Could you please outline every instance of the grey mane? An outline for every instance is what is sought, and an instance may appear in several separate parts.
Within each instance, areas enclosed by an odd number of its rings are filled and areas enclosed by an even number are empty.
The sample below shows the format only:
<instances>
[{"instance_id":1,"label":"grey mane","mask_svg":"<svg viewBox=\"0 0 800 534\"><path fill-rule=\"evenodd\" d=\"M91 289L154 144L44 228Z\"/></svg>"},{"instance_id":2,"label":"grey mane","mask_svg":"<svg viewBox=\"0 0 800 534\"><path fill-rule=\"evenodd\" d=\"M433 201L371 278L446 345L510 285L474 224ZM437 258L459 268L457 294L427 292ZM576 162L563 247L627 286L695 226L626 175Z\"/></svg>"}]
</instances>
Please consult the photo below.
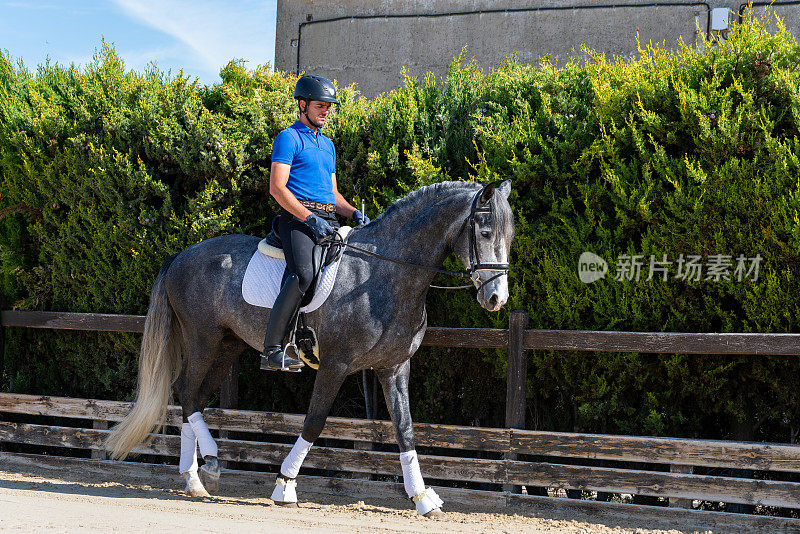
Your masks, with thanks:
<instances>
[{"instance_id":1,"label":"grey mane","mask_svg":"<svg viewBox=\"0 0 800 534\"><path fill-rule=\"evenodd\" d=\"M394 202L380 215L376 218L374 222L391 220L401 216L405 218L411 213L415 211L412 207L429 207L440 203L443 201L452 201L453 196L452 193L459 191L471 191L475 192L481 188L482 184L472 182L450 181L446 181L428 185L414 191ZM438 200L431 202L426 200L432 197Z\"/></svg>"},{"instance_id":2,"label":"grey mane","mask_svg":"<svg viewBox=\"0 0 800 534\"><path fill-rule=\"evenodd\" d=\"M354 235L354 240L359 241L363 238L370 240L365 234L370 234L369 230L373 230L379 227L389 227L400 228L416 220L421 210L434 210L448 204L452 204L454 209L464 209L463 200L458 193L464 193L475 194L486 185L474 182L452 181L446 181L425 186L408 194L393 203L369 225L365 227L367 232ZM496 223L496 228L501 229L511 237L513 236L513 215L507 201L500 201L500 195L496 194L492 196L491 202ZM417 224L411 224L412 228L404 228L410 231L416 230ZM421 219L416 223L423 223ZM381 237L386 240L386 235Z\"/></svg>"}]
</instances>

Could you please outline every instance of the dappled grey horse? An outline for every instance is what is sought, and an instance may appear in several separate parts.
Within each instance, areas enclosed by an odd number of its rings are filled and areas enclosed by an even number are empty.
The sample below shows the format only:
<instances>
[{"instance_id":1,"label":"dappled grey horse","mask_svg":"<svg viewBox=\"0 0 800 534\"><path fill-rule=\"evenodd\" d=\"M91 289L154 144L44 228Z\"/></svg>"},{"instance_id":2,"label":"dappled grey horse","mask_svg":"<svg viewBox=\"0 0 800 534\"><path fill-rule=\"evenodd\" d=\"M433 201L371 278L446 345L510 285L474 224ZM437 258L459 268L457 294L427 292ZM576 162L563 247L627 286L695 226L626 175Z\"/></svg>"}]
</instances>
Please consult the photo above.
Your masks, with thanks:
<instances>
[{"instance_id":1,"label":"dappled grey horse","mask_svg":"<svg viewBox=\"0 0 800 534\"><path fill-rule=\"evenodd\" d=\"M514 231L513 217L508 201L510 182L499 184L448 182L426 186L397 201L371 223L352 231L349 244L342 257L335 286L324 304L306 317L308 324L316 331L320 362L302 434L282 464L271 499L280 504L297 504L295 478L312 443L319 437L336 396L347 375L372 367L378 375L396 431L405 488L421 515L439 515L442 502L431 488L425 488L415 450L408 391L410 359L420 346L427 326L425 300L436 271L452 251L466 265L480 304L489 311L497 311L508 299L507 263ZM200 242L169 258L162 266L153 286L141 349L136 404L128 416L114 428L105 445L114 458L123 458L164 421L167 404L174 392L183 408L180 469L187 481L186 492L193 496L208 495L203 484L213 491L219 478L217 447L202 417L202 411L240 353L248 346L262 350L269 309L248 305L241 296L244 272L260 241L256 236L227 235ZM197 445L205 462L198 477ZM401 262L388 261L368 253L378 254Z\"/></svg>"}]
</instances>

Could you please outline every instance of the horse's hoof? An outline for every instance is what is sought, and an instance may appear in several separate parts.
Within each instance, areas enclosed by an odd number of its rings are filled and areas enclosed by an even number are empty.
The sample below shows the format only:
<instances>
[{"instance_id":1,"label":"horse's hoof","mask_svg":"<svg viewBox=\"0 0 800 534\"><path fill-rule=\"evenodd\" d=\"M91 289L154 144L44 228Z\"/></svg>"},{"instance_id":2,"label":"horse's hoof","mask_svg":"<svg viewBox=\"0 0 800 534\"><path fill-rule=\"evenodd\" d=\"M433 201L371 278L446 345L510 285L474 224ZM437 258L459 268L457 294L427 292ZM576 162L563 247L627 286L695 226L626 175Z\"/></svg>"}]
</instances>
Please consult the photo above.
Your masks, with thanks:
<instances>
[{"instance_id":1,"label":"horse's hoof","mask_svg":"<svg viewBox=\"0 0 800 534\"><path fill-rule=\"evenodd\" d=\"M204 459L206 463L199 468L199 475L202 482L208 492L215 492L219 490L219 486L220 470L218 461L216 457L207 456Z\"/></svg>"},{"instance_id":2,"label":"horse's hoof","mask_svg":"<svg viewBox=\"0 0 800 534\"><path fill-rule=\"evenodd\" d=\"M299 508L299 506L297 502L291 502L273 501L276 505L288 508Z\"/></svg>"},{"instance_id":3,"label":"horse's hoof","mask_svg":"<svg viewBox=\"0 0 800 534\"><path fill-rule=\"evenodd\" d=\"M422 516L431 519L443 519L445 516L444 512L439 508L434 508Z\"/></svg>"},{"instance_id":4,"label":"horse's hoof","mask_svg":"<svg viewBox=\"0 0 800 534\"><path fill-rule=\"evenodd\" d=\"M211 495L203 488L194 488L186 491L187 495L190 497L211 497Z\"/></svg>"},{"instance_id":5,"label":"horse's hoof","mask_svg":"<svg viewBox=\"0 0 800 534\"><path fill-rule=\"evenodd\" d=\"M201 468L199 474L202 482L206 489L211 492L217 492L219 489L219 473L216 474L205 471Z\"/></svg>"},{"instance_id":6,"label":"horse's hoof","mask_svg":"<svg viewBox=\"0 0 800 534\"><path fill-rule=\"evenodd\" d=\"M181 474L186 481L185 493L190 497L210 497L209 493L205 489L197 473L198 472L186 472Z\"/></svg>"}]
</instances>

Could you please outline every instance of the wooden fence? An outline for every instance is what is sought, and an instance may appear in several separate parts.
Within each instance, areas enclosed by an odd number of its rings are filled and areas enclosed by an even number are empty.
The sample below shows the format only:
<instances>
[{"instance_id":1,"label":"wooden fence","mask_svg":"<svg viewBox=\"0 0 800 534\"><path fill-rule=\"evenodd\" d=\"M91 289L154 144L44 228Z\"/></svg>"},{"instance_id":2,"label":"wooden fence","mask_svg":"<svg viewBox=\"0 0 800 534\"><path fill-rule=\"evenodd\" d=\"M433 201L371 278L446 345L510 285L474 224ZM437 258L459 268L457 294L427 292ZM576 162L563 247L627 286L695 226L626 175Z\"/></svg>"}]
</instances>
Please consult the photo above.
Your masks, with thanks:
<instances>
[{"instance_id":1,"label":"wooden fence","mask_svg":"<svg viewBox=\"0 0 800 534\"><path fill-rule=\"evenodd\" d=\"M800 509L800 483L793 481L800 472L800 447L794 445L548 432L524 430L526 351L533 349L563 350L793 355L800 354L800 334L690 334L527 330L527 315L514 311L508 329L429 329L422 344L454 347L509 348L507 428L499 429L426 424L414 424L418 445L436 453L419 457L423 472L446 500L468 504L487 503L527 508L543 515L566 507L596 521L610 514L642 516L668 524L690 521L695 528L749 527L776 530L800 530L800 521L794 519L681 509L697 501L724 502ZM0 422L0 443L13 443L21 452L0 452L0 465L19 466L31 465L68 466L108 474L123 465L126 472L152 476L177 476L177 468L153 463L106 461L100 447L109 424L122 419L132 405L114 401L31 396L0 393L0 414L16 414ZM324 470L322 476L304 477L300 484L316 491L338 491L353 496L402 495L402 485L390 480L401 475L396 450L394 429L389 421L329 418L321 437L334 441L312 448L303 466L307 469ZM219 459L229 462L222 482L271 484L276 469L301 431L303 416L222 408L204 412L210 428L220 430ZM16 326L88 330L142 332L142 316L3 311L1 316L4 327ZM563 489L628 495L618 501L630 500L630 494L669 498L670 508L518 494L511 488L549 488L549 494L563 495ZM179 453L179 435L158 435L150 444L136 451L174 464ZM45 456L24 452L30 446L56 448L73 456ZM751 470L754 478L720 476L725 469ZM168 424L180 425L180 408L171 406ZM359 480L341 478L352 473L364 473ZM365 481L364 476L385 479Z\"/></svg>"}]
</instances>

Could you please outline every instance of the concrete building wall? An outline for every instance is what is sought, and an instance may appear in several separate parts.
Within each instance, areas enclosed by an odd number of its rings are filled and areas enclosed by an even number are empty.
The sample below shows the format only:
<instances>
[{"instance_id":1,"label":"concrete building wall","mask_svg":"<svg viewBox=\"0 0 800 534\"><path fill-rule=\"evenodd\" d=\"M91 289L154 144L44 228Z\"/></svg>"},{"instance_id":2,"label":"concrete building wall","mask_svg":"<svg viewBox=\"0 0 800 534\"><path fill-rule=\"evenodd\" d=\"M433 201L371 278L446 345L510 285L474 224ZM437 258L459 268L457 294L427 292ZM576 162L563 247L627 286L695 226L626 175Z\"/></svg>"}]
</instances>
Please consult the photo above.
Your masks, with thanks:
<instances>
[{"instance_id":1,"label":"concrete building wall","mask_svg":"<svg viewBox=\"0 0 800 534\"><path fill-rule=\"evenodd\" d=\"M709 27L712 8L730 8L732 22L743 2L727 0L656 2L627 0L624 5L599 0L543 1L483 0L278 0L275 67L280 70L313 72L337 80L341 86L356 82L359 90L367 97L395 88L402 82L401 69L405 66L409 74L420 76L431 71L441 77L452 60L466 47L465 59L474 58L483 68L491 68L513 54L523 63L537 63L542 55L549 54L562 62L572 54L582 58L581 43L608 55L631 56L636 54L637 31L641 44L664 42L668 48L677 48L679 39L690 45L695 43L697 26L705 32ZM799 3L775 6L775 12L784 17L789 28L800 28L800 7Z\"/></svg>"}]
</instances>

